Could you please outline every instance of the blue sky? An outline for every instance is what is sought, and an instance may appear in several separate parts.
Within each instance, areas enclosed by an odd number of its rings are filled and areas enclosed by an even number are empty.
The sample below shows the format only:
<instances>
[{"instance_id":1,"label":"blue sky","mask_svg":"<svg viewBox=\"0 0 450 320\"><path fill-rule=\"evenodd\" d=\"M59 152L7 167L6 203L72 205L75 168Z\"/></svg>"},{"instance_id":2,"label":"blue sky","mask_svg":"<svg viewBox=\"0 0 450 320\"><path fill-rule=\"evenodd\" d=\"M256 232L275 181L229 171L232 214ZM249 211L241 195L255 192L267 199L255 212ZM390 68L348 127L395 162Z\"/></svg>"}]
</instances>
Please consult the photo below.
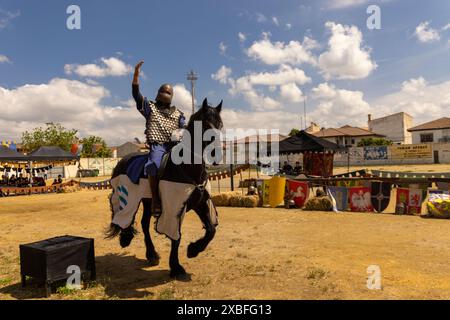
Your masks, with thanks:
<instances>
[{"instance_id":1,"label":"blue sky","mask_svg":"<svg viewBox=\"0 0 450 320\"><path fill-rule=\"evenodd\" d=\"M450 1L387 0L381 1L349 0L288 1L138 1L34 1L2 0L0 4L0 110L0 139L19 139L22 131L50 121L57 121L80 130L82 135L97 134L104 136L110 143L119 143L143 134L143 120L131 106L130 98L131 66L141 59L145 60L142 92L152 98L162 82L177 84L176 101L183 110L189 111L186 73L193 68L199 75L197 100L207 97L214 104L224 99L224 120L227 127L278 128L282 133L302 125L303 99L307 101L308 119L327 127L349 124L364 126L368 113L383 117L391 112L404 111L413 115L417 123L450 114L450 41ZM76 3L81 9L81 30L67 30L66 25L66 7ZM366 25L368 4L378 4L381 10L381 30L369 30ZM216 73L222 66L224 73L220 76ZM98 66L86 71L85 65Z\"/></svg>"}]
</instances>

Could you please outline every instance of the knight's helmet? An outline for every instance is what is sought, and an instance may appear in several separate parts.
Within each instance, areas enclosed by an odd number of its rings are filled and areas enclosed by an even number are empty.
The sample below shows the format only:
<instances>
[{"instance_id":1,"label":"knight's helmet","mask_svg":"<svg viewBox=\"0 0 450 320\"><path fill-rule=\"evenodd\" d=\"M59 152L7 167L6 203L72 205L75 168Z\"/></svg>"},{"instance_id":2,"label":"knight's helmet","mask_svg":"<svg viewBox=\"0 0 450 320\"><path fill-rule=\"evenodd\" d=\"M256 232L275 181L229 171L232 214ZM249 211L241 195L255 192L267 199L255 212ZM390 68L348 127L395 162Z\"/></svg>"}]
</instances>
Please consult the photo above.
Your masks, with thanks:
<instances>
[{"instance_id":1,"label":"knight's helmet","mask_svg":"<svg viewBox=\"0 0 450 320\"><path fill-rule=\"evenodd\" d=\"M173 89L171 85L166 83L166 84L161 85L161 86L159 89L157 94L156 101L161 102L161 103L170 105L172 101L173 95Z\"/></svg>"}]
</instances>

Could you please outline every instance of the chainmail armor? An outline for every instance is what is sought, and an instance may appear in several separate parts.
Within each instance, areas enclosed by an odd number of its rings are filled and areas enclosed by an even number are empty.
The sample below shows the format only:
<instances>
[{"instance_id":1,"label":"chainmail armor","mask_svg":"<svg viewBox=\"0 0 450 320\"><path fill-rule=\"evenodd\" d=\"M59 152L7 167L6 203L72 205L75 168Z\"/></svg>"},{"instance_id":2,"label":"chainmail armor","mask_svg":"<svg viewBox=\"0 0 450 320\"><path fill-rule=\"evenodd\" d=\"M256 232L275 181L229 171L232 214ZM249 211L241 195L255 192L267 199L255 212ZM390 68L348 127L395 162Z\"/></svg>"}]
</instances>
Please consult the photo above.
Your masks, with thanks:
<instances>
[{"instance_id":1,"label":"chainmail armor","mask_svg":"<svg viewBox=\"0 0 450 320\"><path fill-rule=\"evenodd\" d=\"M151 110L150 114L146 121L146 127L145 134L148 146L155 143L160 144L166 143L171 141L171 137L174 130L179 129L180 118L182 114L177 108L173 106L169 108L160 109L156 106L154 102L149 102L149 106Z\"/></svg>"}]
</instances>

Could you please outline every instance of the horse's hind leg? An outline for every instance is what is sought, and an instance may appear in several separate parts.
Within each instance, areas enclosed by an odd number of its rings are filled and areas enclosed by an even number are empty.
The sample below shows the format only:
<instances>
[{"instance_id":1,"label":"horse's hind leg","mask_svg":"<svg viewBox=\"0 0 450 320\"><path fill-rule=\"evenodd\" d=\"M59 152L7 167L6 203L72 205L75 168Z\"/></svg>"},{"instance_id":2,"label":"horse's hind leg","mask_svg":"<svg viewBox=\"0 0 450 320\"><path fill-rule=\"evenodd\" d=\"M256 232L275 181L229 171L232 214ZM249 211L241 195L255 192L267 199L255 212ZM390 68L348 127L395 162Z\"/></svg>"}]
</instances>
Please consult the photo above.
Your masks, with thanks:
<instances>
[{"instance_id":1,"label":"horse's hind leg","mask_svg":"<svg viewBox=\"0 0 450 320\"><path fill-rule=\"evenodd\" d=\"M151 210L151 200L147 199L142 200L143 206L143 215L141 220L141 224L144 235L145 242L146 248L146 257L148 261L151 266L155 266L159 264L160 256L156 251L151 239L150 232Z\"/></svg>"},{"instance_id":2,"label":"horse's hind leg","mask_svg":"<svg viewBox=\"0 0 450 320\"><path fill-rule=\"evenodd\" d=\"M204 237L200 239L195 242L189 244L187 251L187 257L192 258L197 257L199 253L204 251L208 245L212 240L214 238L216 230L215 226L211 224L209 217L209 208L207 203L207 199L204 199L198 207L194 209L200 218L205 228L205 233Z\"/></svg>"}]
</instances>

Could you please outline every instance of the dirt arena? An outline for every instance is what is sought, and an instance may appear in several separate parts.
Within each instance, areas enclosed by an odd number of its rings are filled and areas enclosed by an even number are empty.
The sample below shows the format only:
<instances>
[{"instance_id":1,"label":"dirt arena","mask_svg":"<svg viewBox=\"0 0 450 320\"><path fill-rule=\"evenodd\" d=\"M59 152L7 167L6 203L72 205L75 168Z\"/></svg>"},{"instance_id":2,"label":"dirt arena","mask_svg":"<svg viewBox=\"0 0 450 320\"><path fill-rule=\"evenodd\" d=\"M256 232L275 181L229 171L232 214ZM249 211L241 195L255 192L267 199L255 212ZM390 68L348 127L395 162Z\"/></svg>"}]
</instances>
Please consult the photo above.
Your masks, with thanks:
<instances>
[{"instance_id":1,"label":"dirt arena","mask_svg":"<svg viewBox=\"0 0 450 320\"><path fill-rule=\"evenodd\" d=\"M411 216L396 216L389 214L305 212L300 210L273 209L219 208L220 224L216 237L204 253L192 260L186 257L187 244L203 234L202 226L193 212L187 214L183 228L183 236L179 260L193 277L190 282L171 281L169 277L168 254L170 243L164 236L154 236L154 242L162 258L159 267L149 267L145 260L145 249L141 232L129 247L123 251L116 240L104 241L102 232L109 222L110 216L107 198L109 190L98 191L82 191L73 193L0 198L0 299L44 299L44 289L36 284L22 290L20 283L18 248L20 244L66 234L95 238L97 281L80 291L72 291L59 288L51 299L432 299L450 299L450 267L447 260L450 255L450 220L429 220ZM368 265L380 265L382 276L382 290L369 290L366 286Z\"/></svg>"}]
</instances>

